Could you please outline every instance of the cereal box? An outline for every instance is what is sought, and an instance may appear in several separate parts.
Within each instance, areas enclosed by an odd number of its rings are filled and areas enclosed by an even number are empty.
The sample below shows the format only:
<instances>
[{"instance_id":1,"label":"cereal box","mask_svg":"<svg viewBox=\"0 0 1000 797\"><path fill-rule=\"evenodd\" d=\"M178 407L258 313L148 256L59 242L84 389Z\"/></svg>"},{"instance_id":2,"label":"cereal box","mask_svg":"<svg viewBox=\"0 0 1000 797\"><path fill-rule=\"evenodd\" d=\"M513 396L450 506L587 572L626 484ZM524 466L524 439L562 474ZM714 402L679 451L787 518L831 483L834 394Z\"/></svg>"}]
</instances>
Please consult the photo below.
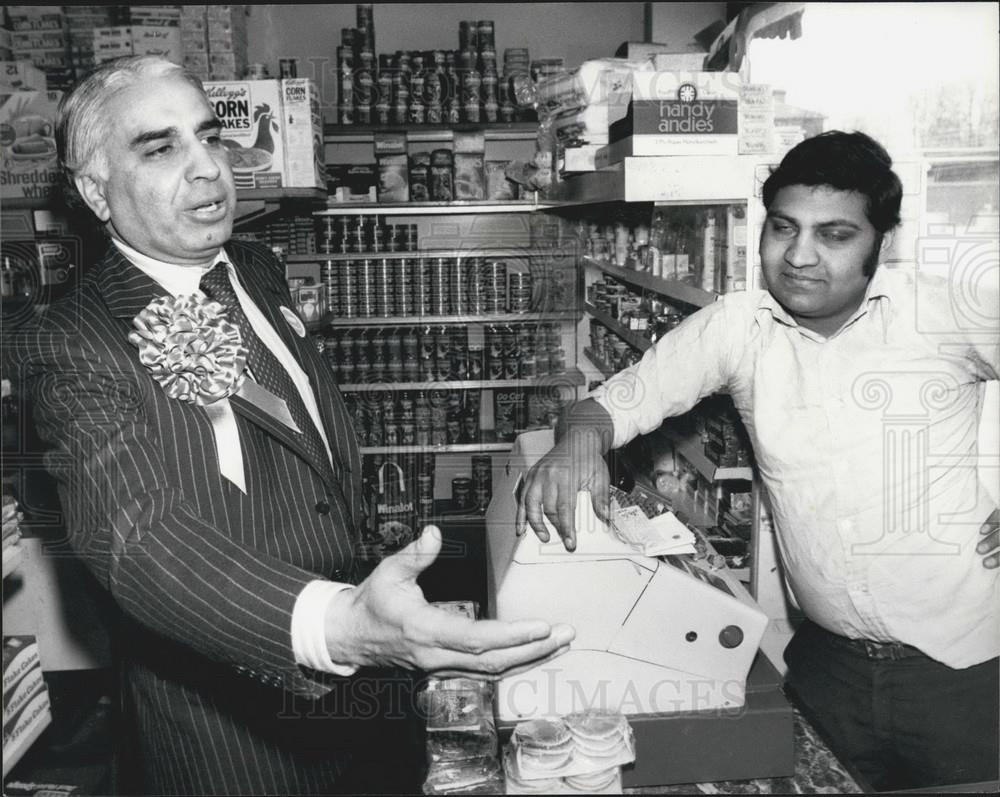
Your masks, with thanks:
<instances>
[{"instance_id":1,"label":"cereal box","mask_svg":"<svg viewBox=\"0 0 1000 797\"><path fill-rule=\"evenodd\" d=\"M204 85L209 100L222 125L223 142L229 151L237 189L266 188L280 188L288 185L285 173L284 121L282 112L281 83L278 79L258 81L207 81Z\"/></svg>"},{"instance_id":2,"label":"cereal box","mask_svg":"<svg viewBox=\"0 0 1000 797\"><path fill-rule=\"evenodd\" d=\"M47 198L59 180L59 173L54 135L54 122L61 91L19 91L3 98L0 107L0 198Z\"/></svg>"},{"instance_id":3,"label":"cereal box","mask_svg":"<svg viewBox=\"0 0 1000 797\"><path fill-rule=\"evenodd\" d=\"M282 133L284 137L286 185L292 187L325 188L325 180L322 114L317 86L311 79L294 78L281 80L282 102Z\"/></svg>"}]
</instances>

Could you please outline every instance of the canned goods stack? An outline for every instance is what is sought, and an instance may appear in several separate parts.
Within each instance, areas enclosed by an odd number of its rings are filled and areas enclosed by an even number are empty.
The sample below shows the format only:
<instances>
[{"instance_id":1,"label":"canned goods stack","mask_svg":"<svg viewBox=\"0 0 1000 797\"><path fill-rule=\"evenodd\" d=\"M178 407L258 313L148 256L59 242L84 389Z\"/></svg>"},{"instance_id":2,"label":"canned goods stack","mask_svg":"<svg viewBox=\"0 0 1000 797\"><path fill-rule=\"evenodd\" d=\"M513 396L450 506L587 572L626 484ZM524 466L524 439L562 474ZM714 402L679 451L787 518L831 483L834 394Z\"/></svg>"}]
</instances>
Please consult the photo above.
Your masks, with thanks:
<instances>
[{"instance_id":1,"label":"canned goods stack","mask_svg":"<svg viewBox=\"0 0 1000 797\"><path fill-rule=\"evenodd\" d=\"M473 313L486 314L503 313L506 308L506 290L507 268L505 262L496 260L477 260L471 274L470 281L470 308Z\"/></svg>"},{"instance_id":2,"label":"canned goods stack","mask_svg":"<svg viewBox=\"0 0 1000 797\"><path fill-rule=\"evenodd\" d=\"M368 258L355 261L358 280L357 305L358 309L358 317L375 317L377 313L377 307L376 260Z\"/></svg>"},{"instance_id":3,"label":"canned goods stack","mask_svg":"<svg viewBox=\"0 0 1000 797\"><path fill-rule=\"evenodd\" d=\"M485 513L492 498L492 458L488 455L473 455L472 460L472 480L473 502L478 512Z\"/></svg>"},{"instance_id":4,"label":"canned goods stack","mask_svg":"<svg viewBox=\"0 0 1000 797\"><path fill-rule=\"evenodd\" d=\"M376 315L384 317L390 317L395 313L396 305L396 288L393 271L393 261L383 258L374 261L375 283L375 301Z\"/></svg>"},{"instance_id":5,"label":"canned goods stack","mask_svg":"<svg viewBox=\"0 0 1000 797\"><path fill-rule=\"evenodd\" d=\"M431 290L430 295L431 302L430 307L430 315L450 315L452 310L452 292L451 269L449 260L445 258L432 258L429 269Z\"/></svg>"},{"instance_id":6,"label":"canned goods stack","mask_svg":"<svg viewBox=\"0 0 1000 797\"><path fill-rule=\"evenodd\" d=\"M357 436L362 446L438 446L480 443L479 421L481 398L479 391L432 391L428 393L407 391L380 399L364 399L354 394L345 394L345 401Z\"/></svg>"},{"instance_id":7,"label":"canned goods stack","mask_svg":"<svg viewBox=\"0 0 1000 797\"><path fill-rule=\"evenodd\" d=\"M470 265L468 261L459 258L451 261L451 297L452 313L458 315L466 315L470 313L470 286L469 279Z\"/></svg>"},{"instance_id":8,"label":"canned goods stack","mask_svg":"<svg viewBox=\"0 0 1000 797\"><path fill-rule=\"evenodd\" d=\"M356 260L345 260L335 265L339 265L339 309L341 318L358 318L358 274Z\"/></svg>"},{"instance_id":9,"label":"canned goods stack","mask_svg":"<svg viewBox=\"0 0 1000 797\"><path fill-rule=\"evenodd\" d=\"M470 510L475 508L473 501L473 483L471 478L467 476L459 476L452 479L452 502L455 509L466 510Z\"/></svg>"},{"instance_id":10,"label":"canned goods stack","mask_svg":"<svg viewBox=\"0 0 1000 797\"><path fill-rule=\"evenodd\" d=\"M396 289L395 315L400 316L412 316L415 312L415 286L417 281L418 271L417 261L410 259L400 259L389 262L394 263L394 277Z\"/></svg>"},{"instance_id":11,"label":"canned goods stack","mask_svg":"<svg viewBox=\"0 0 1000 797\"><path fill-rule=\"evenodd\" d=\"M374 20L369 6L358 6L357 27L341 29L341 45L337 50L338 118L341 124L416 125L425 124L490 123L516 120L518 111L508 90L511 69L518 69L528 76L530 63L527 48L505 50L504 81L500 79L495 38L495 26L492 20L462 21L459 25L457 50L398 50L394 54L376 53L374 41Z\"/></svg>"},{"instance_id":12,"label":"canned goods stack","mask_svg":"<svg viewBox=\"0 0 1000 797\"><path fill-rule=\"evenodd\" d=\"M532 274L525 272L516 272L509 275L508 304L508 310L512 313L522 313L530 311L532 304Z\"/></svg>"}]
</instances>

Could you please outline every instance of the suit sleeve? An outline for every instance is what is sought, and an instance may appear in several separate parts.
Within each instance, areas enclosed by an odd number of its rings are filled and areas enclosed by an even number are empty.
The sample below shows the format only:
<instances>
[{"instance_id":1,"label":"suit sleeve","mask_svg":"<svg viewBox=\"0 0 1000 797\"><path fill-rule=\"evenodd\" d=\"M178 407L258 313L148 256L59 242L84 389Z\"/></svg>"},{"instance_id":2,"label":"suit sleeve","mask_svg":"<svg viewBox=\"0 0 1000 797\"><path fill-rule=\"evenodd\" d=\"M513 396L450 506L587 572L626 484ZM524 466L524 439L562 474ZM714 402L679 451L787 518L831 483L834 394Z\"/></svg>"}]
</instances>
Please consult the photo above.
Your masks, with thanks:
<instances>
[{"instance_id":1,"label":"suit sleeve","mask_svg":"<svg viewBox=\"0 0 1000 797\"><path fill-rule=\"evenodd\" d=\"M70 543L126 613L152 630L260 680L317 698L328 690L322 678L296 666L291 643L291 619L296 598L315 575L236 541L201 517L172 478L152 422L147 418L138 378L89 341L100 336L83 322L78 335L39 331L23 334L5 348L14 353L16 377L33 404L38 435L49 447L44 464L57 480Z\"/></svg>"}]
</instances>

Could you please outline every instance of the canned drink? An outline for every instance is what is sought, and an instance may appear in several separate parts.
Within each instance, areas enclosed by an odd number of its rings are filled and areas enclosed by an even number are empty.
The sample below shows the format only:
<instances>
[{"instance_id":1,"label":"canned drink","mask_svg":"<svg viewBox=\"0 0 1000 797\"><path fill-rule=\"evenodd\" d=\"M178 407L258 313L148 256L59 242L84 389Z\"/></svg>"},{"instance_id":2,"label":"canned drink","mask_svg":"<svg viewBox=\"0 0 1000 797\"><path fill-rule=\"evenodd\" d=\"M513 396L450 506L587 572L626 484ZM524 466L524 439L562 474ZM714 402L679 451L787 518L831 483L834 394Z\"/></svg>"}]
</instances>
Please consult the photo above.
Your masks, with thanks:
<instances>
[{"instance_id":1,"label":"canned drink","mask_svg":"<svg viewBox=\"0 0 1000 797\"><path fill-rule=\"evenodd\" d=\"M421 519L428 519L432 517L434 512L434 501L432 496L431 498L419 499L417 503L418 514Z\"/></svg>"},{"instance_id":2,"label":"canned drink","mask_svg":"<svg viewBox=\"0 0 1000 797\"><path fill-rule=\"evenodd\" d=\"M502 379L507 380L513 380L518 379L519 369L519 363L517 357L505 357L502 361Z\"/></svg>"},{"instance_id":3,"label":"canned drink","mask_svg":"<svg viewBox=\"0 0 1000 797\"><path fill-rule=\"evenodd\" d=\"M279 75L281 79L293 78L297 78L297 58L281 58L279 61Z\"/></svg>"},{"instance_id":4,"label":"canned drink","mask_svg":"<svg viewBox=\"0 0 1000 797\"><path fill-rule=\"evenodd\" d=\"M460 476L452 479L452 498L456 508L467 509L472 507L472 481L470 477Z\"/></svg>"},{"instance_id":5,"label":"canned drink","mask_svg":"<svg viewBox=\"0 0 1000 797\"><path fill-rule=\"evenodd\" d=\"M488 510L492 497L492 493L491 488L481 487L474 487L473 492L473 498L475 509L479 512L484 513Z\"/></svg>"},{"instance_id":6,"label":"canned drink","mask_svg":"<svg viewBox=\"0 0 1000 797\"><path fill-rule=\"evenodd\" d=\"M432 498L433 496L434 477L430 474L418 474L417 479L417 492L418 498Z\"/></svg>"},{"instance_id":7,"label":"canned drink","mask_svg":"<svg viewBox=\"0 0 1000 797\"><path fill-rule=\"evenodd\" d=\"M410 423L402 423L400 426L400 435L401 445L408 446L416 445L416 428L414 424Z\"/></svg>"},{"instance_id":8,"label":"canned drink","mask_svg":"<svg viewBox=\"0 0 1000 797\"><path fill-rule=\"evenodd\" d=\"M482 346L474 346L470 345L468 351L468 379L476 381L483 379L484 369L484 350Z\"/></svg>"},{"instance_id":9,"label":"canned drink","mask_svg":"<svg viewBox=\"0 0 1000 797\"><path fill-rule=\"evenodd\" d=\"M472 455L472 473L474 484L482 484L490 482L492 477L492 458L488 455Z\"/></svg>"}]
</instances>

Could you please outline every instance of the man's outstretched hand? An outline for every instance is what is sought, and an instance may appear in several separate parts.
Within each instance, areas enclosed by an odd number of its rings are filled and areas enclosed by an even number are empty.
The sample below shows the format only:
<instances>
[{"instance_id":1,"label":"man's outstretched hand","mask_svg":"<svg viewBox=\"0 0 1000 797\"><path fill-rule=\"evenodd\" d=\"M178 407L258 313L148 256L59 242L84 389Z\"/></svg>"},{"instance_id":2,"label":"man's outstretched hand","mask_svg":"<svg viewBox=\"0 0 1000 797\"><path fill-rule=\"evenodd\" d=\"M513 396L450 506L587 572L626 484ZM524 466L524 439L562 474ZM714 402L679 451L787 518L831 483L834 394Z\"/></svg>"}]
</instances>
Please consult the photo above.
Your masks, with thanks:
<instances>
[{"instance_id":1,"label":"man's outstretched hand","mask_svg":"<svg viewBox=\"0 0 1000 797\"><path fill-rule=\"evenodd\" d=\"M381 667L396 666L439 675L495 679L551 658L566 651L576 632L568 625L551 626L542 620L522 620L511 622L492 620L472 620L435 607L427 602L417 582L418 576L436 559L441 547L441 534L436 527L428 526L416 541L383 561L357 588L339 593L331 603L326 615L326 638L331 657L338 664Z\"/></svg>"}]
</instances>

